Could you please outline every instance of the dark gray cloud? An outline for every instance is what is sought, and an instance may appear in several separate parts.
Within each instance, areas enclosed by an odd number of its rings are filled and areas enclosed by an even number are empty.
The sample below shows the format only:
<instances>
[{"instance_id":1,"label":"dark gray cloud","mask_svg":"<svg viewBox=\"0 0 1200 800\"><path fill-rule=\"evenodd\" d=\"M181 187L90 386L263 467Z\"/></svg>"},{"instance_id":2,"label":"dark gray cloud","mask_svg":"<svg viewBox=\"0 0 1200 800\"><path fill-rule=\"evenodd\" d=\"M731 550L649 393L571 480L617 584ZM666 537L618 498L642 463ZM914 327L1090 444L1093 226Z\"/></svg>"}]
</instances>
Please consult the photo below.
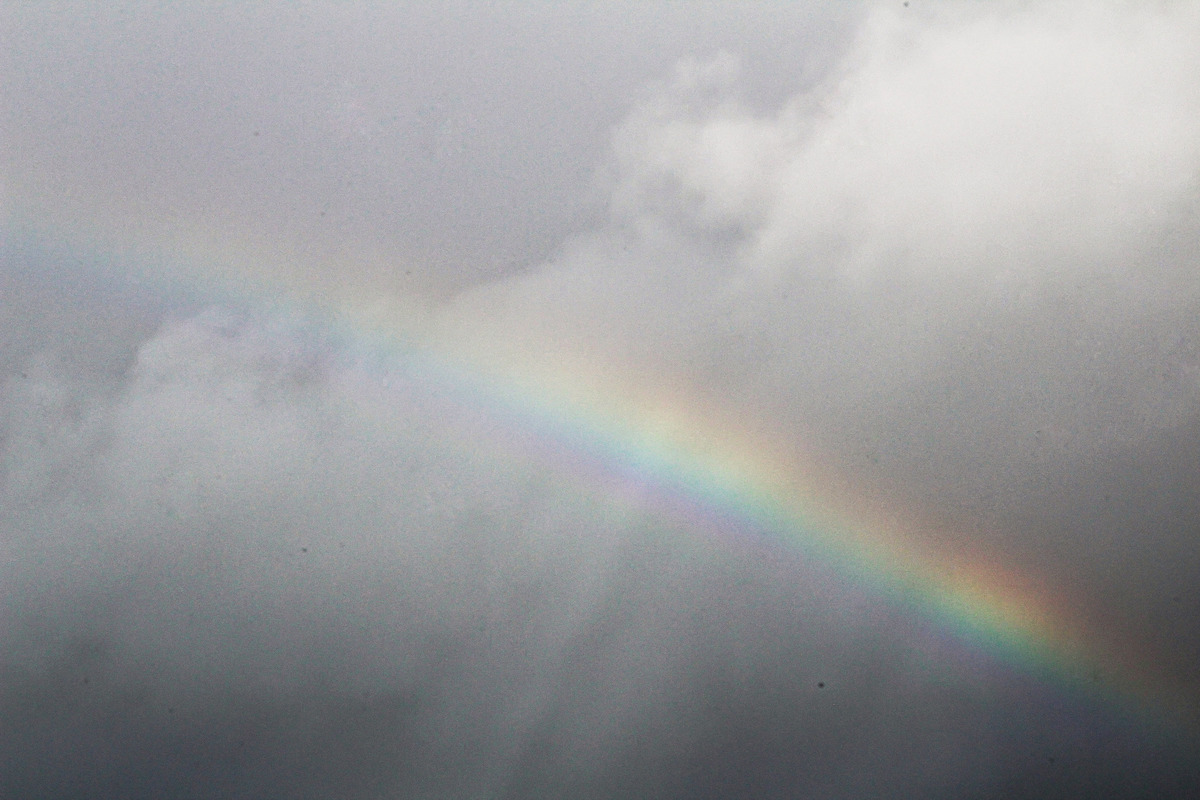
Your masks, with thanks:
<instances>
[{"instance_id":1,"label":"dark gray cloud","mask_svg":"<svg viewBox=\"0 0 1200 800\"><path fill-rule=\"evenodd\" d=\"M931 553L974 549L1052 592L1064 617L1182 689L1170 702L1195 706L1200 693L1200 555L1194 545L1200 511L1200 280L1196 273L1200 142L1200 11L1195 4L913 3L872 6L752 4L559 5L217 4L155 10L141 3L13 5L1 12L0 181L5 219L0 265L0 795L16 797L1075 797L1192 797L1200 786L1197 735L1111 701L1129 679L1096 671L1093 695L1028 670L735 523L662 513L660 490L547 430L535 413L506 406L486 380L461 382L399 344L419 341L502 372L688 399L817 458L860 505L927 520ZM270 304L271 292L316 301L317 310Z\"/></svg>"}]
</instances>

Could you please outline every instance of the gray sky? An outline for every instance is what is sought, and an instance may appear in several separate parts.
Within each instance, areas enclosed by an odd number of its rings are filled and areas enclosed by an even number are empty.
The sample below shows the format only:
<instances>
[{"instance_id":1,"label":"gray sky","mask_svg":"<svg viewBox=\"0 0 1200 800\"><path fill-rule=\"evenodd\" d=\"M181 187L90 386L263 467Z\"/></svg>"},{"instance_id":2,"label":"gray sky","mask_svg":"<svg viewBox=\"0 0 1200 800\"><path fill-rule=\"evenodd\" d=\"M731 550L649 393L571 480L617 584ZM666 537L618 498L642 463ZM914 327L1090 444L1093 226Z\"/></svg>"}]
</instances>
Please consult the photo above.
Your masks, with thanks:
<instances>
[{"instance_id":1,"label":"gray sky","mask_svg":"<svg viewBox=\"0 0 1200 800\"><path fill-rule=\"evenodd\" d=\"M1200 644L1200 3L936 3L9 3L0 8L0 632L0 795L25 797L1191 797L1199 790ZM1105 658L1064 657L1066 672L1049 675L817 556L793 535L757 528L705 485L690 494L634 462L659 440L686 442L723 469L787 483L839 518L863 520L865 543L911 537L924 563L946 566L970 555L984 580L1012 596L1043 598L1055 621ZM557 411L583 424L555 429Z\"/></svg>"}]
</instances>

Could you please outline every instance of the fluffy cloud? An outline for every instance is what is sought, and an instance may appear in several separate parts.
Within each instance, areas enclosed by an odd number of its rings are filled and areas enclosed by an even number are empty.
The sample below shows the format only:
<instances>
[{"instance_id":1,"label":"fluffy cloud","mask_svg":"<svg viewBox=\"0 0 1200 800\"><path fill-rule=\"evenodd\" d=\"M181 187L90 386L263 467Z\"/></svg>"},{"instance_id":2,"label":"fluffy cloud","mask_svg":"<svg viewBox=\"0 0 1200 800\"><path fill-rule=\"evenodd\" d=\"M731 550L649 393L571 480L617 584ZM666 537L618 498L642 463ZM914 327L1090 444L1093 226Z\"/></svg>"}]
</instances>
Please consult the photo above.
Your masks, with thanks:
<instances>
[{"instance_id":1,"label":"fluffy cloud","mask_svg":"<svg viewBox=\"0 0 1200 800\"><path fill-rule=\"evenodd\" d=\"M1068 14L1061 5L920 19L896 9L873 14L837 77L792 99L773 115L752 115L730 96L738 64L727 54L708 64L685 62L663 93L644 104L618 132L614 210L619 219L657 217L702 229L734 228L747 242L740 261L747 269L862 271L884 281L911 270L930 282L955 282L964 272L983 282L1000 280L1009 269L1031 279L1114 269L1113 252L1159 238L1190 207L1200 164L1195 9L1180 4L1168 9L1106 7Z\"/></svg>"},{"instance_id":2,"label":"fluffy cloud","mask_svg":"<svg viewBox=\"0 0 1200 800\"><path fill-rule=\"evenodd\" d=\"M770 113L755 113L737 101L738 61L731 55L681 64L615 132L613 160L601 179L611 190L612 231L571 245L555 263L533 275L478 290L459 302L496 337L515 330L530 351L545 341L575 340L586 350L597 340L703 383L737 375L763 402L821 412L869 437L900 423L938 440L924 411L973 420L939 449L990 451L959 454L985 465L971 492L1020 467L1035 435L1051 436L1082 458L1087 448L1125 447L1150 432L1179 424L1195 411L1197 388L1187 356L1200 289L1194 266L1200 138L1196 10L1180 3L1166 8L1043 6L925 15L883 9L870 18L839 72Z\"/></svg>"}]
</instances>

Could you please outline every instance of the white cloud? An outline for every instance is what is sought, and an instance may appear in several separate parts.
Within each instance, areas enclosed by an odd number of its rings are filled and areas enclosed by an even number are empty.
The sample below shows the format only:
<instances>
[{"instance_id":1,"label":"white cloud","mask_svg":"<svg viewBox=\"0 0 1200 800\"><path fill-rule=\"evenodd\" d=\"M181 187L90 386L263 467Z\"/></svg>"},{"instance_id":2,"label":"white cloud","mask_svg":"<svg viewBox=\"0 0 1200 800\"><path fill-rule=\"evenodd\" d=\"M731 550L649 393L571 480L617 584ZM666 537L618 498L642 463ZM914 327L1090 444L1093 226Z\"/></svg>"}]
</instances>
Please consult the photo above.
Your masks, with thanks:
<instances>
[{"instance_id":1,"label":"white cloud","mask_svg":"<svg viewBox=\"0 0 1200 800\"><path fill-rule=\"evenodd\" d=\"M511 347L536 359L569 350L604 355L695 386L737 384L741 401L795 429L839 430L833 437L922 462L947 479L963 481L962 462L974 465L961 495L976 494L1005 475L1117 450L1185 419L1200 405L1193 382L1156 377L1179 374L1179 343L1193 336L1200 281L1195 269L1200 161L1200 14L1194 5L1015 5L970 9L944 5L922 15L884 8L872 15L843 65L824 84L797 94L773 112L756 112L738 101L739 63L730 55L683 63L645 98L614 133L612 160L602 175L611 192L612 228L578 240L542 270L466 294L449 310L443 331L478 330L479 347ZM1037 430L1062 430L1065 450L1029 447Z\"/></svg>"},{"instance_id":2,"label":"white cloud","mask_svg":"<svg viewBox=\"0 0 1200 800\"><path fill-rule=\"evenodd\" d=\"M905 13L882 9L869 20L839 79L794 98L774 115L753 115L726 96L698 114L688 101L701 83L716 91L729 85L727 57L705 70L682 68L670 90L646 105L621 127L616 138L618 181L613 204L619 218L664 217L707 228L732 225L747 239L742 264L749 269L859 273L881 282L915 273L924 281L990 280L1014 270L1035 281L1115 269L1113 254L1152 240L1176 220L1181 205L1194 197L1200 160L1200 97L1197 13L1178 4L1166 10L1150 7L1037 7L914 20Z\"/></svg>"}]
</instances>

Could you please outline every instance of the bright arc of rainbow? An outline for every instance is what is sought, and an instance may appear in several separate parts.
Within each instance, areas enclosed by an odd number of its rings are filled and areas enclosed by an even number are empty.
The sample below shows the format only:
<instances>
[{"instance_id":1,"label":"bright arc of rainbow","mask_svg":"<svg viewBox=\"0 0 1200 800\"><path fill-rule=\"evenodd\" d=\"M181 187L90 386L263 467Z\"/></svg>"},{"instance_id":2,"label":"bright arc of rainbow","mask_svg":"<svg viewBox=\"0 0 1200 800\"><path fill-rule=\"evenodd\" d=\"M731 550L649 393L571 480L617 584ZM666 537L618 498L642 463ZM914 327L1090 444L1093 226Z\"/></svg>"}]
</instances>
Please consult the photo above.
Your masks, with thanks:
<instances>
[{"instance_id":1,"label":"bright arc of rainbow","mask_svg":"<svg viewBox=\"0 0 1200 800\"><path fill-rule=\"evenodd\" d=\"M532 424L600 458L612 468L675 498L675 511L694 520L694 509L776 542L895 605L915 611L970 645L1039 679L1105 703L1132 717L1172 721L1194 730L1196 725L1188 689L1139 662L1131 644L1120 652L1100 646L1056 609L1068 603L1033 589L1029 581L991 558L941 552L897 524L847 510L854 498L830 502L818 471L778 452L725 415L711 409L698 410L691 397L669 398L615 378L582 380L530 362L497 364L460 353L428 356L436 365L455 364L452 379L466 392L486 395Z\"/></svg>"},{"instance_id":2,"label":"bright arc of rainbow","mask_svg":"<svg viewBox=\"0 0 1200 800\"><path fill-rule=\"evenodd\" d=\"M168 280L161 271L132 265L140 280L139 290L169 298L183 287L218 301L265 307L315 306L325 321L366 347L415 367L416 374L452 390L601 463L609 471L636 478L666 499L667 510L717 517L776 542L894 604L914 611L967 643L1038 678L1100 701L1136 718L1178 724L1192 735L1197 731L1196 701L1189 687L1156 670L1134 646L1105 647L1056 609L1067 605L1030 588L1030 583L985 554L950 554L928 544L906 527L853 512L854 498L831 498L817 470L774 447L735 421L735 413L706 407L684 392L674 394L630 378L619 369L562 367L585 360L491 354L485 347L414 338L404 321L380 313L373 303L319 303L311 287L290 286L279 270L259 279L243 270L190 269L169 258ZM8 225L7 237L21 250L89 255L115 275L91 277L98 281L118 280L111 249L35 225ZM161 264L162 258L145 259L144 247L133 258Z\"/></svg>"}]
</instances>

